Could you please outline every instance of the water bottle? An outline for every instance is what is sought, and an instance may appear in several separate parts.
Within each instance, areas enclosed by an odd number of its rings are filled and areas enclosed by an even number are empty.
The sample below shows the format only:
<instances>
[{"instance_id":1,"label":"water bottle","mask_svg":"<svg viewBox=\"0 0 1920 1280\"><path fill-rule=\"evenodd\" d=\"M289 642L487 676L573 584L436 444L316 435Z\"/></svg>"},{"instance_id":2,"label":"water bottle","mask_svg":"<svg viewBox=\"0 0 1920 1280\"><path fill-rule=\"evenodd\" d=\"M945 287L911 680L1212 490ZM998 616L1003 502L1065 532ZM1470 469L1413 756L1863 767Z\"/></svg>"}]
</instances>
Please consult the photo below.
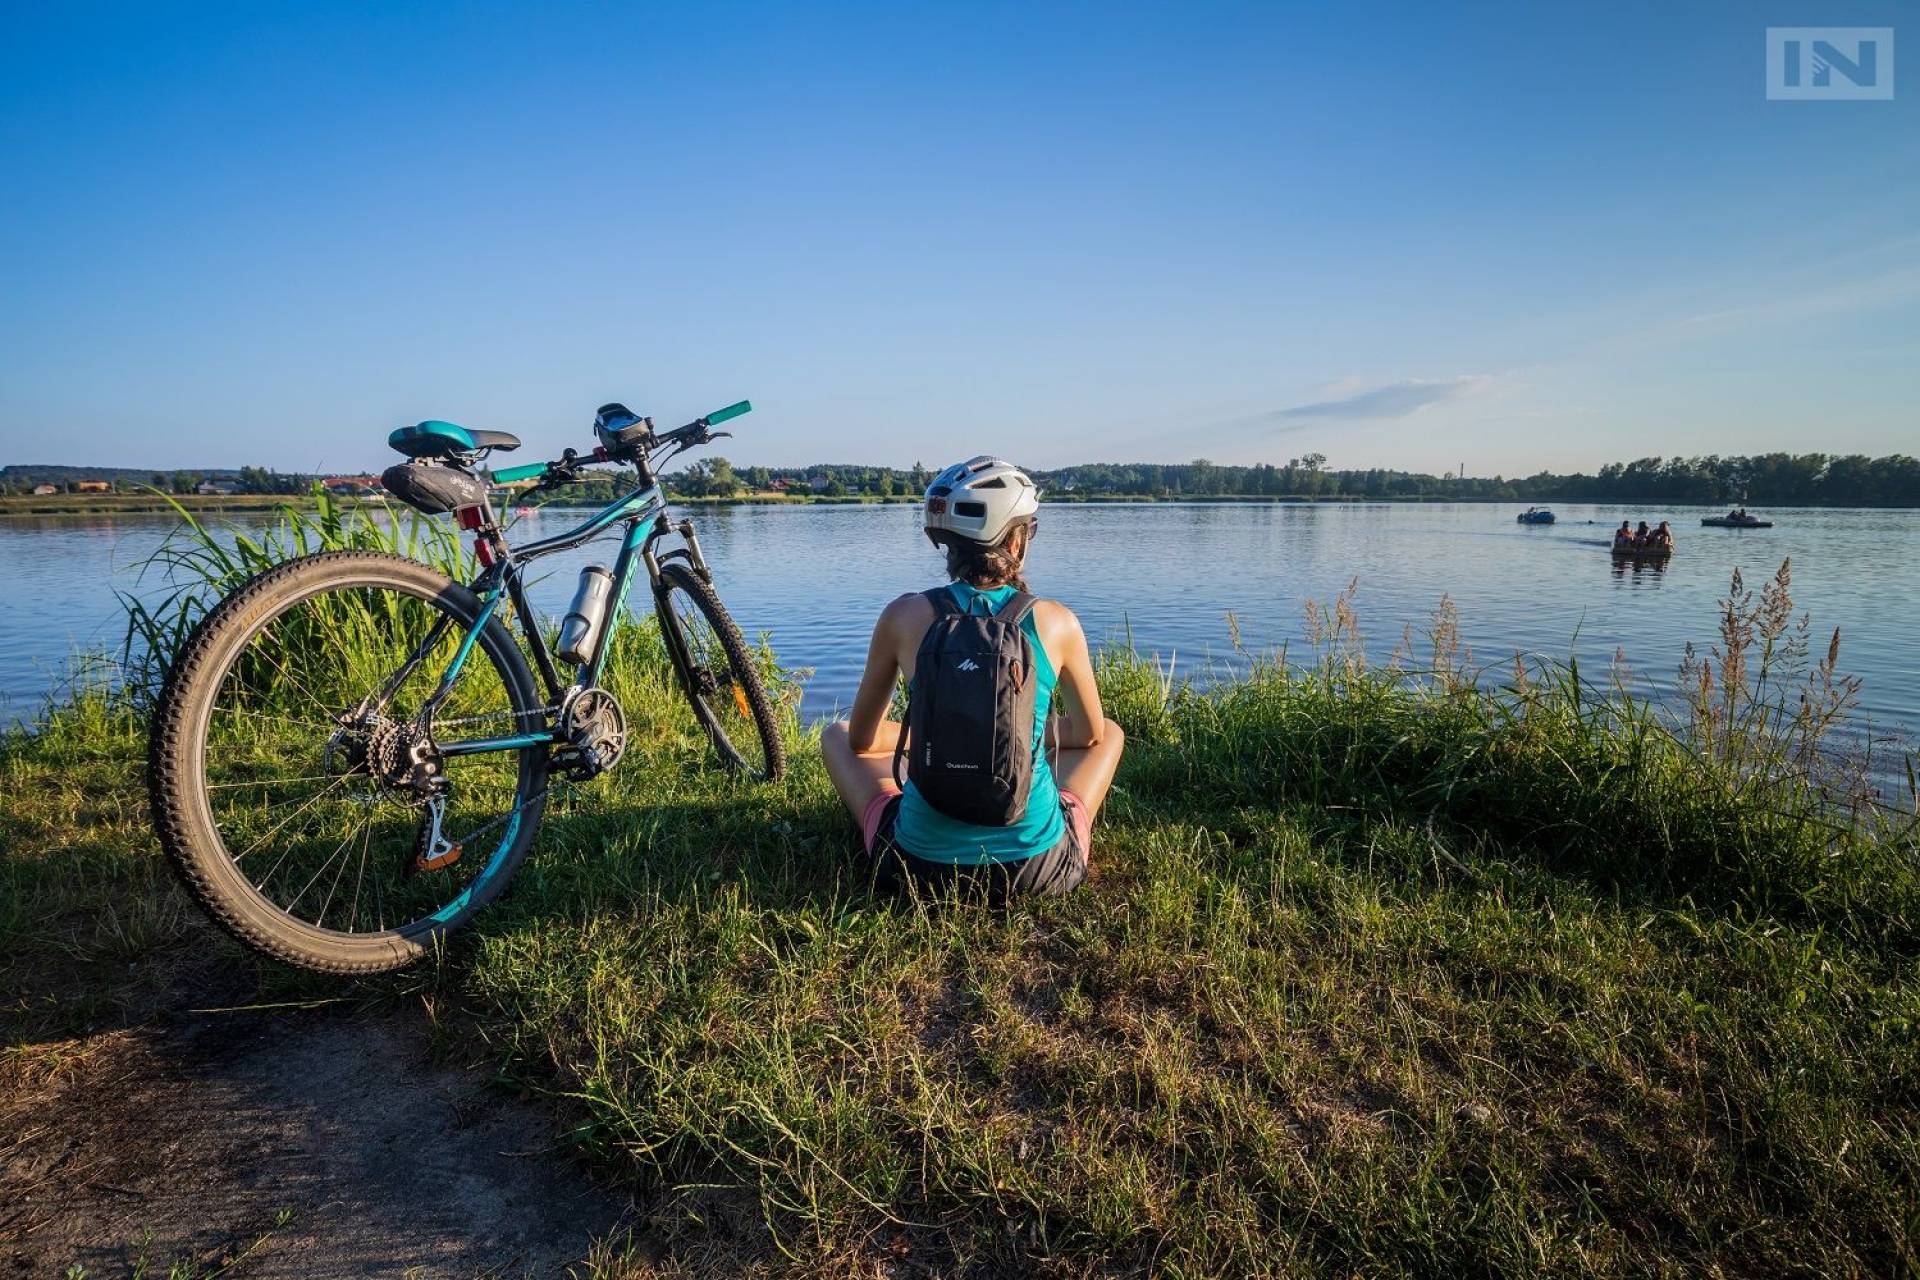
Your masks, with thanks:
<instances>
[{"instance_id":1,"label":"water bottle","mask_svg":"<svg viewBox=\"0 0 1920 1280\"><path fill-rule=\"evenodd\" d=\"M558 638L557 655L563 662L578 665L587 663L591 658L604 621L612 588L612 575L606 567L592 563L581 570L578 587L569 609L562 622Z\"/></svg>"}]
</instances>

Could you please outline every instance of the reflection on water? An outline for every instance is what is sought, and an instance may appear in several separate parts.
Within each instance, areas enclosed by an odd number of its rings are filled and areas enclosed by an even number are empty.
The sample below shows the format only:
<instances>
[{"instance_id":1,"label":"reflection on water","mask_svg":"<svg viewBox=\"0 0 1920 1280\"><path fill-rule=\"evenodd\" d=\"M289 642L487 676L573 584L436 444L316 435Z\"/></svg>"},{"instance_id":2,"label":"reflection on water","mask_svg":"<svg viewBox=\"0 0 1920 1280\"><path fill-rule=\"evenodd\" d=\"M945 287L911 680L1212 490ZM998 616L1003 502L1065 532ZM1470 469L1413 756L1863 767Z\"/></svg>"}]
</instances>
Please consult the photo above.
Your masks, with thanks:
<instances>
[{"instance_id":1,"label":"reflection on water","mask_svg":"<svg viewBox=\"0 0 1920 1280\"><path fill-rule=\"evenodd\" d=\"M1301 645L1306 598L1330 600L1350 583L1368 652L1384 659L1410 628L1417 634L1445 593L1458 607L1462 635L1478 663L1508 662L1516 651L1561 659L1577 654L1586 672L1604 672L1619 651L1638 680L1668 689L1686 644L1715 638L1716 604L1736 566L1756 585L1792 556L1795 597L1820 635L1842 629L1842 668L1864 678L1863 704L1880 726L1920 729L1920 659L1908 636L1920 616L1920 577L1910 566L1920 542L1920 512L1776 510L1773 530L1701 529L1703 509L1562 508L1554 526L1517 526L1512 508L1494 505L1061 504L1050 506L1028 570L1034 589L1072 604L1094 640L1126 638L1193 675L1238 663L1226 620L1232 613L1248 651ZM805 709L822 715L850 701L872 621L888 599L939 581L941 559L920 533L914 507L720 507L693 512L722 596L749 634L767 633L784 662L811 670ZM158 593L165 583L136 583L133 570L172 526L164 516L0 519L0 565L13 607L0 616L0 684L11 716L30 715L76 648L117 644L120 637L113 588ZM1609 534L1623 516L1673 519L1680 545L1669 561L1612 557ZM555 615L563 610L579 565L613 560L614 546L601 543L538 565L534 602ZM548 510L517 522L522 539L558 531L579 515Z\"/></svg>"},{"instance_id":2,"label":"reflection on water","mask_svg":"<svg viewBox=\"0 0 1920 1280\"><path fill-rule=\"evenodd\" d=\"M1656 587L1671 561L1666 557L1652 558L1618 554L1611 555L1613 576L1617 580L1631 580L1634 585Z\"/></svg>"}]
</instances>

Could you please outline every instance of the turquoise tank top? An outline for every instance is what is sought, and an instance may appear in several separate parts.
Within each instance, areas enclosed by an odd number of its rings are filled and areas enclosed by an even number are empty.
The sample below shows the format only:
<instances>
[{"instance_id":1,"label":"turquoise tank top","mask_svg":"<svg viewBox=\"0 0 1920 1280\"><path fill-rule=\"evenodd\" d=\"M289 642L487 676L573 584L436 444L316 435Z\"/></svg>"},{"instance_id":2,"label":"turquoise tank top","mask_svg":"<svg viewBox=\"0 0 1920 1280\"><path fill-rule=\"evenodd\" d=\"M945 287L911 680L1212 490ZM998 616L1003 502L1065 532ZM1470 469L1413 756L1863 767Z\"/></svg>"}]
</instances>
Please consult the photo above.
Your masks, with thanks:
<instances>
[{"instance_id":1,"label":"turquoise tank top","mask_svg":"<svg viewBox=\"0 0 1920 1280\"><path fill-rule=\"evenodd\" d=\"M956 820L935 810L908 780L895 822L894 841L903 849L925 860L954 864L1020 861L1047 851L1060 841L1064 826L1058 790L1044 746L1044 734L1058 675L1039 638L1034 616L1030 610L1022 625L1036 656L1034 766L1027 807L1021 821L1005 827L983 827ZM947 587L960 608L976 614L997 614L1017 592L1011 584L985 591L956 581Z\"/></svg>"}]
</instances>

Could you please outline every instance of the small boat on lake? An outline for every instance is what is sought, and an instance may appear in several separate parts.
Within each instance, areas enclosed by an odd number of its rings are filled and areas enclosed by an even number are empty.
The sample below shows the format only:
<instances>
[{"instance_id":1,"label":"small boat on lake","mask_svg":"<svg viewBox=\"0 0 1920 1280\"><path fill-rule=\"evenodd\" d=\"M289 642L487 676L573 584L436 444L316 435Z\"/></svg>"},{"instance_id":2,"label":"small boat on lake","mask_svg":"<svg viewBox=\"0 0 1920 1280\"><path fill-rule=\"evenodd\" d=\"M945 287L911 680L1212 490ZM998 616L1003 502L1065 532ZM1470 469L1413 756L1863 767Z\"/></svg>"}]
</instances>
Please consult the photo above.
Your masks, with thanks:
<instances>
[{"instance_id":1,"label":"small boat on lake","mask_svg":"<svg viewBox=\"0 0 1920 1280\"><path fill-rule=\"evenodd\" d=\"M1632 547L1612 546L1609 551L1616 560L1665 560L1671 558L1673 551L1673 546L1656 546Z\"/></svg>"},{"instance_id":2,"label":"small boat on lake","mask_svg":"<svg viewBox=\"0 0 1920 1280\"><path fill-rule=\"evenodd\" d=\"M1700 522L1703 527L1737 528L1773 528L1773 522L1748 515L1742 512L1704 518Z\"/></svg>"},{"instance_id":3,"label":"small boat on lake","mask_svg":"<svg viewBox=\"0 0 1920 1280\"><path fill-rule=\"evenodd\" d=\"M1554 524L1557 516L1549 509L1531 507L1516 517L1517 522L1521 524L1538 525L1549 525Z\"/></svg>"}]
</instances>

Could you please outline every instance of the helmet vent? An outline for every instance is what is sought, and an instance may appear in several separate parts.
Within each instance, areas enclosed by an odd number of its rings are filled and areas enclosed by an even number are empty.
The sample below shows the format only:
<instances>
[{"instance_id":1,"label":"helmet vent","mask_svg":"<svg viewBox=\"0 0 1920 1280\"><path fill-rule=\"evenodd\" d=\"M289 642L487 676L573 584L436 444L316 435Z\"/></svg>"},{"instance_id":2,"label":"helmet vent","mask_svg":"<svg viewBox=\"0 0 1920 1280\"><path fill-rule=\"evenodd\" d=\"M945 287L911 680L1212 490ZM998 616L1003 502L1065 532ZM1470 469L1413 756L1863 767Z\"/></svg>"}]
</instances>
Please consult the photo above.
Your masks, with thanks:
<instances>
[{"instance_id":1,"label":"helmet vent","mask_svg":"<svg viewBox=\"0 0 1920 1280\"><path fill-rule=\"evenodd\" d=\"M956 515L977 518L983 518L986 514L986 506L983 502L971 501L961 501L953 504L953 510Z\"/></svg>"},{"instance_id":2,"label":"helmet vent","mask_svg":"<svg viewBox=\"0 0 1920 1280\"><path fill-rule=\"evenodd\" d=\"M969 486L974 489L1003 489L1007 487L1004 477L997 477Z\"/></svg>"},{"instance_id":3,"label":"helmet vent","mask_svg":"<svg viewBox=\"0 0 1920 1280\"><path fill-rule=\"evenodd\" d=\"M931 497L945 497L951 493L951 487L947 485L937 485L928 492Z\"/></svg>"}]
</instances>

